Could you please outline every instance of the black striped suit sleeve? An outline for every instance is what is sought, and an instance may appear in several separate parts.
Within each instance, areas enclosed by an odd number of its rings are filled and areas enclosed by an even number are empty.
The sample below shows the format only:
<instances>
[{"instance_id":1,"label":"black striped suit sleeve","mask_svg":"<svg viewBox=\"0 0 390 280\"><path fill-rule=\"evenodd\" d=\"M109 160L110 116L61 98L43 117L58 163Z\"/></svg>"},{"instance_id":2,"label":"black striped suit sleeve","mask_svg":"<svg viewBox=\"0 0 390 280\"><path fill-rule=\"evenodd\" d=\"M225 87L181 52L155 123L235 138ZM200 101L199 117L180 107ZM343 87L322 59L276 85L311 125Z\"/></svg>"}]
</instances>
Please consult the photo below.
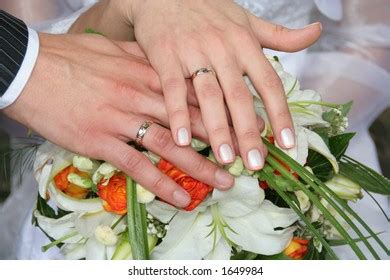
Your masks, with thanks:
<instances>
[{"instance_id":1,"label":"black striped suit sleeve","mask_svg":"<svg viewBox=\"0 0 390 280\"><path fill-rule=\"evenodd\" d=\"M28 42L28 30L25 23L2 10L0 10L0 98L2 97L16 76L24 59L26 53Z\"/></svg>"}]
</instances>

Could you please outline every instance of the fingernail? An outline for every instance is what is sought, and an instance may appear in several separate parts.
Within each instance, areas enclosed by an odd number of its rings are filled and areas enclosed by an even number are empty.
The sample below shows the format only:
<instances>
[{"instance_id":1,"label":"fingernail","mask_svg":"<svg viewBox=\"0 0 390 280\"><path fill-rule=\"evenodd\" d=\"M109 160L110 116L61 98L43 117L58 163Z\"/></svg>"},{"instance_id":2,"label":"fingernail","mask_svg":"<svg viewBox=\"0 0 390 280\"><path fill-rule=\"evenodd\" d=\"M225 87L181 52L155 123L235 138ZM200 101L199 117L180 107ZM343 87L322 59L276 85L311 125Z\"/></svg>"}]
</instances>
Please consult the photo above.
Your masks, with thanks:
<instances>
[{"instance_id":1,"label":"fingernail","mask_svg":"<svg viewBox=\"0 0 390 280\"><path fill-rule=\"evenodd\" d=\"M294 147L295 143L294 135L293 134L291 129L289 128L284 128L281 132L281 139L284 146L289 149L290 148Z\"/></svg>"},{"instance_id":2,"label":"fingernail","mask_svg":"<svg viewBox=\"0 0 390 280\"><path fill-rule=\"evenodd\" d=\"M230 163L234 160L234 156L232 148L227 144L222 144L219 149L219 154L221 158L224 163Z\"/></svg>"},{"instance_id":3,"label":"fingernail","mask_svg":"<svg viewBox=\"0 0 390 280\"><path fill-rule=\"evenodd\" d=\"M321 28L319 29L322 30L322 24L319 22L314 22L316 23L312 23L310 24L305 26L304 28L307 28L312 26L317 25Z\"/></svg>"},{"instance_id":4,"label":"fingernail","mask_svg":"<svg viewBox=\"0 0 390 280\"><path fill-rule=\"evenodd\" d=\"M189 134L187 129L185 128L180 128L178 131L178 140L179 144L183 146L188 145L189 145Z\"/></svg>"},{"instance_id":5,"label":"fingernail","mask_svg":"<svg viewBox=\"0 0 390 280\"><path fill-rule=\"evenodd\" d=\"M255 149L254 149L248 152L248 162L252 170L258 170L262 168L264 164L264 161L262 156L259 150Z\"/></svg>"},{"instance_id":6,"label":"fingernail","mask_svg":"<svg viewBox=\"0 0 390 280\"><path fill-rule=\"evenodd\" d=\"M185 207L190 203L191 199L188 193L183 190L179 189L175 191L174 190L173 197L174 201L175 199L175 205L179 207Z\"/></svg>"},{"instance_id":7,"label":"fingernail","mask_svg":"<svg viewBox=\"0 0 390 280\"><path fill-rule=\"evenodd\" d=\"M224 170L220 169L218 169L215 175L216 180L219 186L225 189L231 188L234 184L234 177L229 173Z\"/></svg>"}]
</instances>

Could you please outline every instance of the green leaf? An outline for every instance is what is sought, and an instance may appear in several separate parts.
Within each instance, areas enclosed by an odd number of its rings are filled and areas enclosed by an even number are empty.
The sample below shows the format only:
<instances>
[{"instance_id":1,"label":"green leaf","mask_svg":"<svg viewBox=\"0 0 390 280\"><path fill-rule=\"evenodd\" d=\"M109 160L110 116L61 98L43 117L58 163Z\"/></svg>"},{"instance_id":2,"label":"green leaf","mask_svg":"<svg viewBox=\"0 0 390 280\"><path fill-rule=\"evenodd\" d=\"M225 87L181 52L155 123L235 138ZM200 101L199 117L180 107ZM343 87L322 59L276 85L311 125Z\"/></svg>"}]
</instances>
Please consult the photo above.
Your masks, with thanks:
<instances>
[{"instance_id":1,"label":"green leaf","mask_svg":"<svg viewBox=\"0 0 390 280\"><path fill-rule=\"evenodd\" d=\"M329 221L335 228L341 236L345 239L356 254L360 259L366 259L365 255L353 240L346 230L335 217L321 202L316 194L312 192L304 185L297 180L271 155L267 157L267 162L273 167L281 173L286 180L295 185L308 196L310 200L321 212L325 219ZM360 231L348 216L344 212L330 197L311 181L306 179L305 174L295 170L301 178L325 199L360 237L365 238ZM371 250L371 245L367 242L365 242L366 246ZM372 248L372 252L375 257L378 257L374 252ZM286 159L278 159L283 161ZM272 151L269 152L272 154Z\"/></svg>"},{"instance_id":2,"label":"green leaf","mask_svg":"<svg viewBox=\"0 0 390 280\"><path fill-rule=\"evenodd\" d=\"M287 193L280 189L273 179L274 175L265 173L261 174L266 178L267 183L274 188L274 189L280 196L296 213L305 224L307 228L308 231L322 243L323 247L327 249L332 259L338 259L336 254L335 254L330 246L318 229L315 228L311 222L302 212L299 207L287 194Z\"/></svg>"},{"instance_id":3,"label":"green leaf","mask_svg":"<svg viewBox=\"0 0 390 280\"><path fill-rule=\"evenodd\" d=\"M245 251L244 250L239 252L234 252L230 259L231 260L252 260L256 259L258 255L256 253Z\"/></svg>"},{"instance_id":4,"label":"green leaf","mask_svg":"<svg viewBox=\"0 0 390 280\"><path fill-rule=\"evenodd\" d=\"M347 242L345 240L339 239L341 240L330 240L329 243L331 246L340 246L347 245ZM360 238L355 238L354 240L355 242L359 242L364 241ZM376 233L376 235L379 235L385 232L383 230L382 232ZM365 239L369 239L373 237L371 236L366 236Z\"/></svg>"},{"instance_id":5,"label":"green leaf","mask_svg":"<svg viewBox=\"0 0 390 280\"><path fill-rule=\"evenodd\" d=\"M334 176L334 172L332 166L327 158L320 154L310 149L307 160L307 165L311 168L313 172L321 181L325 182L329 180ZM349 144L350 140L354 137L355 133L346 133L330 137L327 141L330 151L335 157L338 161L343 156Z\"/></svg>"},{"instance_id":6,"label":"green leaf","mask_svg":"<svg viewBox=\"0 0 390 280\"><path fill-rule=\"evenodd\" d=\"M44 199L38 194L37 201L37 209L41 215L42 215L49 218L58 219L70 213L70 212L63 210L59 208L57 211L57 212L47 204L46 200Z\"/></svg>"},{"instance_id":7,"label":"green leaf","mask_svg":"<svg viewBox=\"0 0 390 280\"><path fill-rule=\"evenodd\" d=\"M339 107L340 111L342 112L343 116L347 116L347 115L351 109L353 104L353 101L350 101L350 102L343 104Z\"/></svg>"},{"instance_id":8,"label":"green leaf","mask_svg":"<svg viewBox=\"0 0 390 280\"><path fill-rule=\"evenodd\" d=\"M367 191L385 195L390 195L390 180L386 178L372 169L356 161L349 157L345 156L341 158L340 167L340 174L355 182Z\"/></svg>"},{"instance_id":9,"label":"green leaf","mask_svg":"<svg viewBox=\"0 0 390 280\"><path fill-rule=\"evenodd\" d=\"M145 260L149 259L149 250L147 232L147 221L145 205L138 202L137 199L137 193L136 184L129 176L126 179L127 211L127 219L128 227L129 241L131 248L133 259L138 260Z\"/></svg>"},{"instance_id":10,"label":"green leaf","mask_svg":"<svg viewBox=\"0 0 390 280\"><path fill-rule=\"evenodd\" d=\"M92 28L86 28L84 31L84 33L91 34L101 35L103 36L105 35L97 31Z\"/></svg>"},{"instance_id":11,"label":"green leaf","mask_svg":"<svg viewBox=\"0 0 390 280\"><path fill-rule=\"evenodd\" d=\"M256 260L293 260L293 259L289 257L282 253L278 253L280 254L272 255L268 255L270 256L264 255L256 255L258 256L254 259Z\"/></svg>"},{"instance_id":12,"label":"green leaf","mask_svg":"<svg viewBox=\"0 0 390 280\"><path fill-rule=\"evenodd\" d=\"M347 202L341 199L328 187L320 180L298 163L277 148L272 145L265 139L263 140L269 151L272 155L276 156L279 160L283 161L290 166L293 171L297 173L302 180L313 188L323 197L327 200L344 219L348 224L350 219L348 215L346 219L344 211L349 214L360 223L363 227L375 240L384 251L390 256L389 250L385 244L378 237L374 232L360 216L349 206ZM369 243L365 240L360 231L356 227L352 222L352 224L356 233L364 240L365 244L375 258L378 256ZM291 178L292 182L296 179L289 174L291 173L287 173L287 177ZM337 201L337 205L329 198L332 198ZM344 210L340 209L339 204Z\"/></svg>"}]
</instances>

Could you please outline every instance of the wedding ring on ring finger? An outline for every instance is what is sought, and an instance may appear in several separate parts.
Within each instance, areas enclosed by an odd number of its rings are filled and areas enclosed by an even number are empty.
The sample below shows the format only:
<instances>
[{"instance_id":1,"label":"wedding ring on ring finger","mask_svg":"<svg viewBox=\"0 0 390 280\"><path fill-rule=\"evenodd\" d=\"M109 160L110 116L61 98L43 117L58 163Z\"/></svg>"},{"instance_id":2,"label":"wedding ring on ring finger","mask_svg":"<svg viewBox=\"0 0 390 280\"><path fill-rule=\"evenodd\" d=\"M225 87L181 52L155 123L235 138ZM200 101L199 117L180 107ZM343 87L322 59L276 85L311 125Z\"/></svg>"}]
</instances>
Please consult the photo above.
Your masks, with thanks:
<instances>
[{"instance_id":1,"label":"wedding ring on ring finger","mask_svg":"<svg viewBox=\"0 0 390 280\"><path fill-rule=\"evenodd\" d=\"M154 122L152 121L147 120L141 125L138 131L135 139L135 143L140 147L143 147L142 141L147 132L149 128Z\"/></svg>"},{"instance_id":2,"label":"wedding ring on ring finger","mask_svg":"<svg viewBox=\"0 0 390 280\"><path fill-rule=\"evenodd\" d=\"M207 74L211 73L212 74L216 77L216 72L211 68L201 68L197 70L191 75L191 79L193 80L198 76L203 74Z\"/></svg>"}]
</instances>

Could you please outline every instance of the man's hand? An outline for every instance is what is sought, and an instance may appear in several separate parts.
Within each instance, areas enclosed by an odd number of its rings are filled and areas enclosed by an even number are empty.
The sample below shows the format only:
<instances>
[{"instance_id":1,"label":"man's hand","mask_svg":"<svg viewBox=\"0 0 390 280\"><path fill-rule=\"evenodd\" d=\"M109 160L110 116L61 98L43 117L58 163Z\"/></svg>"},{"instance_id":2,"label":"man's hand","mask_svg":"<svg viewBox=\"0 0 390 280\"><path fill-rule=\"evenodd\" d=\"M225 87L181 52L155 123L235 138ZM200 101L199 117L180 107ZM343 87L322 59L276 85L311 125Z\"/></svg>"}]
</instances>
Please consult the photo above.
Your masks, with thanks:
<instances>
[{"instance_id":1,"label":"man's hand","mask_svg":"<svg viewBox=\"0 0 390 280\"><path fill-rule=\"evenodd\" d=\"M4 111L10 117L24 124L56 144L77 153L94 158L108 161L163 199L175 205L183 207L190 203L190 198L186 192L171 179L162 173L141 153L125 143L134 139L142 123L146 120L154 120L166 125L168 120L162 95L155 90L159 88L158 76L144 58L128 53L133 50L139 53L139 49L130 43L112 41L100 35L56 35L40 34L40 51L38 59L30 79L18 100ZM230 188L235 181L231 175L197 153L191 147L178 147L173 140L170 131L157 124L153 124L148 130L143 141L145 148L159 155L193 177L214 187L224 189ZM198 108L191 106L194 117L192 129L199 138L207 139L207 134L201 122Z\"/></svg>"}]
</instances>

